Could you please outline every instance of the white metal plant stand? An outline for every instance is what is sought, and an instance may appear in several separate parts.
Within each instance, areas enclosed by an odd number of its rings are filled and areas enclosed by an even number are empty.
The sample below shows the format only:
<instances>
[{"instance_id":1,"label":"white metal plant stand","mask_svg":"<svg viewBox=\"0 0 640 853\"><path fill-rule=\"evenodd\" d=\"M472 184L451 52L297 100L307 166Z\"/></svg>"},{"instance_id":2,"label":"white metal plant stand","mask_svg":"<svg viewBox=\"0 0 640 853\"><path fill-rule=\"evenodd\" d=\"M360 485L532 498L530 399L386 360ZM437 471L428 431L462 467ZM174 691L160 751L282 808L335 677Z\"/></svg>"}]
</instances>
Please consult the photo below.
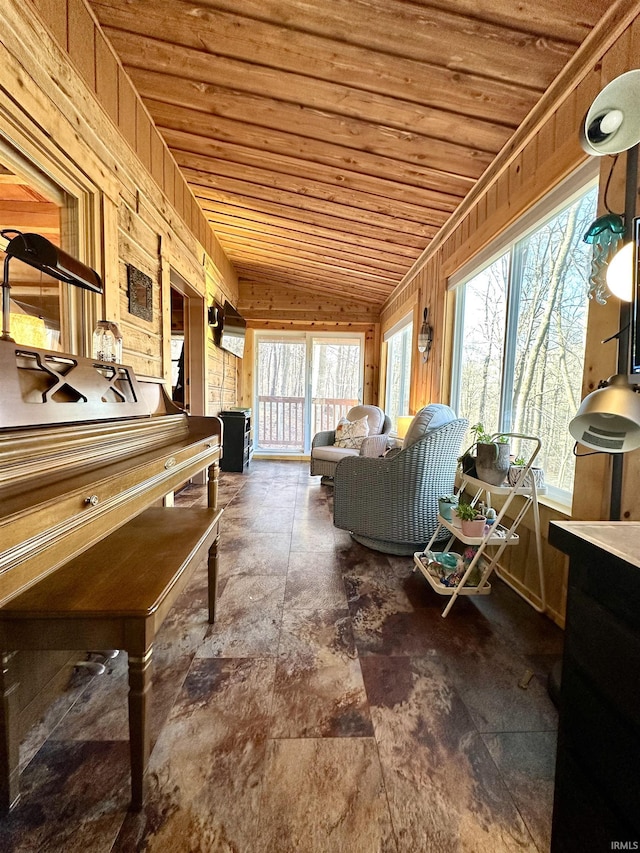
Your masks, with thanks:
<instances>
[{"instance_id":1,"label":"white metal plant stand","mask_svg":"<svg viewBox=\"0 0 640 853\"><path fill-rule=\"evenodd\" d=\"M460 487L460 495L468 488L474 494L470 502L474 506L484 497L485 506L490 507L492 494L504 496L504 501L495 521L482 537L471 537L463 535L461 529L439 515L437 527L425 550L430 550L444 527L452 534L443 551L448 552L456 540L468 545L477 546L476 552L459 582L456 586L447 587L430 573L420 560L421 552L414 553L414 563L424 576L436 592L451 597L441 616L446 617L458 596L485 595L491 593L490 576L494 572L540 613L545 611L546 604L538 494L546 489L537 487L531 468L541 446L540 438L515 433L503 434L508 438L516 438L533 443L534 449L513 485L496 486L464 474ZM539 580L540 606L523 594L510 580L500 573L498 562L505 548L519 543L519 537L516 531L530 508L533 513ZM522 505L508 527L501 523L516 495L523 498ZM466 585L470 576L483 557L487 560L477 585Z\"/></svg>"}]
</instances>

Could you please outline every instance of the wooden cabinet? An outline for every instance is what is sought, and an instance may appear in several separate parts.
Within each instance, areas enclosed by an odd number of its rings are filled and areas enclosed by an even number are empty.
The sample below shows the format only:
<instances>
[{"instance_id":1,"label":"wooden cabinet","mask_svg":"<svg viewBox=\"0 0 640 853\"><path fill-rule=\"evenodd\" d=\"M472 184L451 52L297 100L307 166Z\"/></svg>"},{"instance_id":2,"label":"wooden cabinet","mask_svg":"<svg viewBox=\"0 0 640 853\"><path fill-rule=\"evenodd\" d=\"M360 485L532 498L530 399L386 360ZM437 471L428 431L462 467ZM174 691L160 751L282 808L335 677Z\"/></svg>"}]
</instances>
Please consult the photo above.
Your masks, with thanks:
<instances>
[{"instance_id":1,"label":"wooden cabinet","mask_svg":"<svg viewBox=\"0 0 640 853\"><path fill-rule=\"evenodd\" d=\"M560 711L551 851L555 853L578 853L616 849L637 850L640 840L640 705L640 524L633 522L552 522L549 529L549 542L570 556L565 645L560 694Z\"/></svg>"},{"instance_id":2,"label":"wooden cabinet","mask_svg":"<svg viewBox=\"0 0 640 853\"><path fill-rule=\"evenodd\" d=\"M223 423L223 454L220 466L223 471L238 472L243 472L249 463L252 451L251 440L251 410L236 411L230 410L220 412L219 416Z\"/></svg>"}]
</instances>

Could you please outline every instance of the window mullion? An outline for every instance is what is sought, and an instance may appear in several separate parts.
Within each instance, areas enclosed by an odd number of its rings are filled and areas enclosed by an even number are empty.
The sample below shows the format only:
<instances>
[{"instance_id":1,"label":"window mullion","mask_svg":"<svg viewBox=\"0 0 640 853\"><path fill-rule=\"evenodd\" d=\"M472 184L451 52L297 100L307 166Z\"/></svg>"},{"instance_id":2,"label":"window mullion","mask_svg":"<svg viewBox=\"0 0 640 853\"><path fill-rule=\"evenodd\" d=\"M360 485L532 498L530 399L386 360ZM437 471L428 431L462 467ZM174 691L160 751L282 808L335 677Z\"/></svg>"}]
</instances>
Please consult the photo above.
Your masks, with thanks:
<instances>
[{"instance_id":1,"label":"window mullion","mask_svg":"<svg viewBox=\"0 0 640 853\"><path fill-rule=\"evenodd\" d=\"M510 253L508 275L504 349L499 422L499 429L505 432L511 432L513 421L513 400L519 307L524 263L523 241L519 241L513 248Z\"/></svg>"}]
</instances>

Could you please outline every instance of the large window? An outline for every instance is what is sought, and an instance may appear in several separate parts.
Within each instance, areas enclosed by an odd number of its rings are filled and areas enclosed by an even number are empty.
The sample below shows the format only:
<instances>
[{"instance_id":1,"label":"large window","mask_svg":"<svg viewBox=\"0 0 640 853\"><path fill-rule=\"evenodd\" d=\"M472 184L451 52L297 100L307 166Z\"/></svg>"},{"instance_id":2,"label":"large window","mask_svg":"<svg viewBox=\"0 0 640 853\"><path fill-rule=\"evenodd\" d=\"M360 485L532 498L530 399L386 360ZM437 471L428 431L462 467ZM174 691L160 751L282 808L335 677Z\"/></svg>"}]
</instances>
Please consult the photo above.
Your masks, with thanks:
<instances>
[{"instance_id":1,"label":"large window","mask_svg":"<svg viewBox=\"0 0 640 853\"><path fill-rule=\"evenodd\" d=\"M573 483L573 441L567 428L580 403L585 344L591 248L581 238L596 214L597 190L594 185L514 239L480 269L464 279L457 290L452 406L472 424L481 422L488 432L503 431L539 436L543 442L539 462L544 468L548 484L569 494Z\"/></svg>"},{"instance_id":2,"label":"large window","mask_svg":"<svg viewBox=\"0 0 640 853\"><path fill-rule=\"evenodd\" d=\"M387 344L387 356L385 402L385 412L390 417L393 427L397 428L397 416L409 414L409 403L411 368L411 358L412 326L408 317L407 324L403 324L401 328L391 332L385 339Z\"/></svg>"}]
</instances>

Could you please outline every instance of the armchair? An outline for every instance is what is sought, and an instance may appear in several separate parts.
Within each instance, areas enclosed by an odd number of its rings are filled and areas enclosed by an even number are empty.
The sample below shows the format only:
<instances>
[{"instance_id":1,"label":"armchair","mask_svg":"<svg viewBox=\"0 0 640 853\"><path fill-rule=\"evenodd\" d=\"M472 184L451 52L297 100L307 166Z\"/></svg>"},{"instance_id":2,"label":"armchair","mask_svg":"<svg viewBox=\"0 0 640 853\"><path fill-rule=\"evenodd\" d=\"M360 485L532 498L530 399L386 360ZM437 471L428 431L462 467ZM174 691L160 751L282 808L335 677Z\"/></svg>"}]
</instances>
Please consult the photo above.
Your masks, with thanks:
<instances>
[{"instance_id":1,"label":"armchair","mask_svg":"<svg viewBox=\"0 0 640 853\"><path fill-rule=\"evenodd\" d=\"M334 526L350 531L354 540L373 549L392 554L407 555L424 548L436 529L439 495L450 493L453 489L460 446L468 428L468 421L457 417L448 406L433 404L424 408L414 417L401 449L382 458L351 457L342 459L337 465L334 476Z\"/></svg>"},{"instance_id":2,"label":"armchair","mask_svg":"<svg viewBox=\"0 0 640 853\"><path fill-rule=\"evenodd\" d=\"M377 457L383 455L387 447L388 438L391 428L390 418L377 406L359 405L350 409L346 416L349 421L356 421L366 416L368 420L369 430L368 436L362 440L362 444L359 449L338 447L334 445L335 437L335 430L323 431L316 434L312 441L310 468L310 475L321 475L323 484L332 484L336 466L339 461L348 457Z\"/></svg>"}]
</instances>

